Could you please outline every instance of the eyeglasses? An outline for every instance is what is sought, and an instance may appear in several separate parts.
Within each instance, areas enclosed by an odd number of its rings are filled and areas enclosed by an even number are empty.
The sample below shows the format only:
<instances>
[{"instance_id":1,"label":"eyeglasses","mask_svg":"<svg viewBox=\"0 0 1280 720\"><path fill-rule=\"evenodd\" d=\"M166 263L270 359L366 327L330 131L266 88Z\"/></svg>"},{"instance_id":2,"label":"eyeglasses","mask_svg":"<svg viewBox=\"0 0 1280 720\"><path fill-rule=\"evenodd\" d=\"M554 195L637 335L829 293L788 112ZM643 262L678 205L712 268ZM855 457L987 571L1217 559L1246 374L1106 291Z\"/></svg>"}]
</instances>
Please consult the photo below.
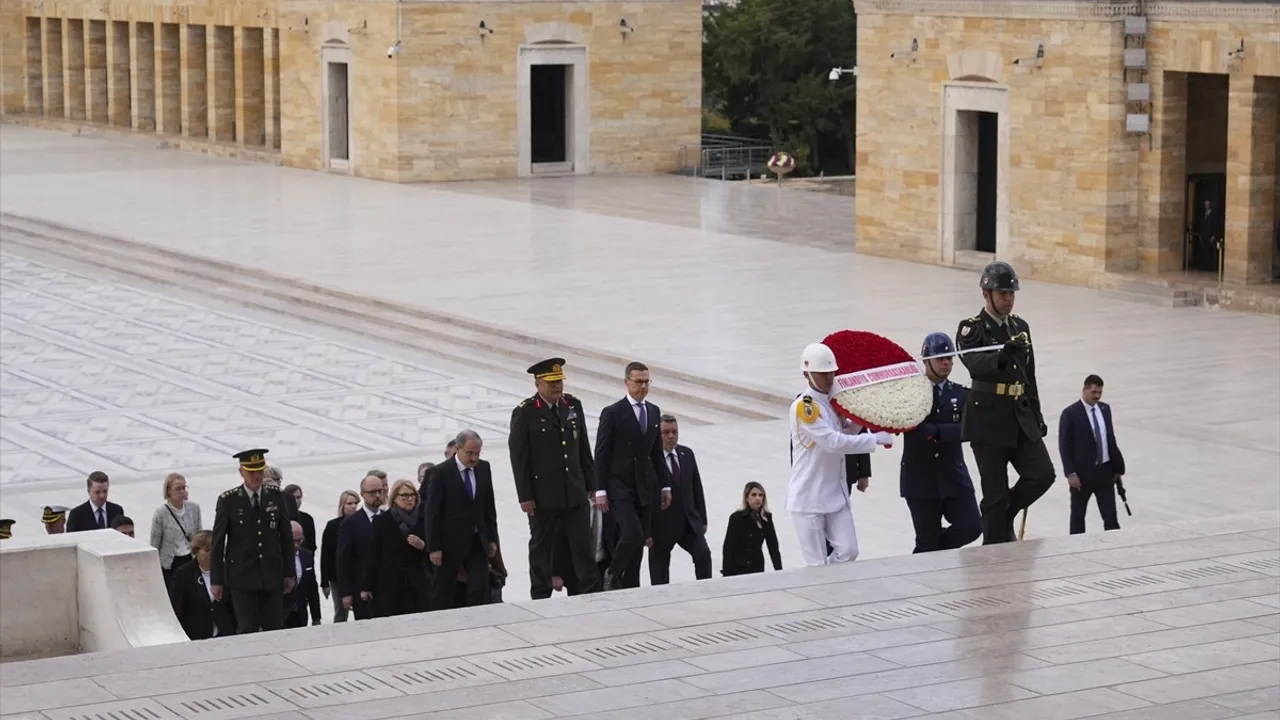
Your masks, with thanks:
<instances>
[{"instance_id":1,"label":"eyeglasses","mask_svg":"<svg viewBox=\"0 0 1280 720\"><path fill-rule=\"evenodd\" d=\"M408 498L417 499L417 494L409 492L404 492L396 494L394 497L397 499L402 498Z\"/></svg>"}]
</instances>

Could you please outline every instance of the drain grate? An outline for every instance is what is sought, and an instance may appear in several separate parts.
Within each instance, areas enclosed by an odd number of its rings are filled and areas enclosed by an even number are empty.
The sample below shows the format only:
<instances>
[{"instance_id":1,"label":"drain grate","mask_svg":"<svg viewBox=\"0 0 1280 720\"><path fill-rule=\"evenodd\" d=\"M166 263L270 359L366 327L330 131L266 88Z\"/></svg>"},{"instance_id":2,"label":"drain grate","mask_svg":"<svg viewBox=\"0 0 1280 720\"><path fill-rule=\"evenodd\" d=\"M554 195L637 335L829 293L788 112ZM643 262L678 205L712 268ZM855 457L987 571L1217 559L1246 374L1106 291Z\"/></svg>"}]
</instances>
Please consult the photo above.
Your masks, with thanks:
<instances>
[{"instance_id":1,"label":"drain grate","mask_svg":"<svg viewBox=\"0 0 1280 720\"><path fill-rule=\"evenodd\" d=\"M278 681L264 684L265 688L287 701L304 708L310 708L358 702L401 695L398 691L361 673L353 672L325 676Z\"/></svg>"},{"instance_id":2,"label":"drain grate","mask_svg":"<svg viewBox=\"0 0 1280 720\"><path fill-rule=\"evenodd\" d=\"M756 641L761 637L745 629L731 628L722 630L699 633L680 636L676 641L698 649L730 644Z\"/></svg>"},{"instance_id":3,"label":"drain grate","mask_svg":"<svg viewBox=\"0 0 1280 720\"><path fill-rule=\"evenodd\" d=\"M885 607L874 610L846 614L845 617L859 624L878 629L925 623L927 618L937 617L943 619L948 617L928 609L911 605Z\"/></svg>"},{"instance_id":4,"label":"drain grate","mask_svg":"<svg viewBox=\"0 0 1280 720\"><path fill-rule=\"evenodd\" d=\"M765 626L765 630L784 635L794 635L818 632L828 632L848 629L851 625L838 619L826 617L813 618L779 623Z\"/></svg>"},{"instance_id":5,"label":"drain grate","mask_svg":"<svg viewBox=\"0 0 1280 720\"><path fill-rule=\"evenodd\" d=\"M485 670L509 680L528 679L600 669L600 666L583 658L552 648L531 648L521 650L492 653L468 658L469 662Z\"/></svg>"},{"instance_id":6,"label":"drain grate","mask_svg":"<svg viewBox=\"0 0 1280 720\"><path fill-rule=\"evenodd\" d=\"M1227 575L1231 575L1240 572L1239 568L1222 565L1204 565L1201 566L1169 571L1165 574L1176 579L1192 581L1214 579Z\"/></svg>"},{"instance_id":7,"label":"drain grate","mask_svg":"<svg viewBox=\"0 0 1280 720\"><path fill-rule=\"evenodd\" d=\"M992 596L977 596L975 597L958 599L947 601L935 602L934 606L950 612L961 612L969 610L980 610L1003 607L1014 604L1011 600Z\"/></svg>"},{"instance_id":8,"label":"drain grate","mask_svg":"<svg viewBox=\"0 0 1280 720\"><path fill-rule=\"evenodd\" d=\"M1138 590L1167 584L1166 580L1144 574L1138 574L1097 580L1084 583L1091 586L1105 591L1120 592L1131 590Z\"/></svg>"},{"instance_id":9,"label":"drain grate","mask_svg":"<svg viewBox=\"0 0 1280 720\"><path fill-rule=\"evenodd\" d=\"M672 648L656 641L638 641L640 642L618 644L585 648L580 651L591 659L605 662L642 656L666 651Z\"/></svg>"},{"instance_id":10,"label":"drain grate","mask_svg":"<svg viewBox=\"0 0 1280 720\"><path fill-rule=\"evenodd\" d=\"M1280 556L1275 557L1244 561L1239 564L1251 569L1265 573L1277 570L1280 570Z\"/></svg>"},{"instance_id":11,"label":"drain grate","mask_svg":"<svg viewBox=\"0 0 1280 720\"><path fill-rule=\"evenodd\" d=\"M45 710L42 714L50 720L179 720L180 716L150 699L138 699L126 701L101 703L77 708L66 708L55 710Z\"/></svg>"},{"instance_id":12,"label":"drain grate","mask_svg":"<svg viewBox=\"0 0 1280 720\"><path fill-rule=\"evenodd\" d=\"M489 672L457 660L440 660L370 669L365 674L401 692L408 694L417 694L482 685L499 682L500 678Z\"/></svg>"},{"instance_id":13,"label":"drain grate","mask_svg":"<svg viewBox=\"0 0 1280 720\"><path fill-rule=\"evenodd\" d=\"M172 695L157 699L165 706L188 720L229 720L297 710L297 706L291 704L262 687L252 685L246 686ZM109 716L103 716L103 720L109 720Z\"/></svg>"}]
</instances>

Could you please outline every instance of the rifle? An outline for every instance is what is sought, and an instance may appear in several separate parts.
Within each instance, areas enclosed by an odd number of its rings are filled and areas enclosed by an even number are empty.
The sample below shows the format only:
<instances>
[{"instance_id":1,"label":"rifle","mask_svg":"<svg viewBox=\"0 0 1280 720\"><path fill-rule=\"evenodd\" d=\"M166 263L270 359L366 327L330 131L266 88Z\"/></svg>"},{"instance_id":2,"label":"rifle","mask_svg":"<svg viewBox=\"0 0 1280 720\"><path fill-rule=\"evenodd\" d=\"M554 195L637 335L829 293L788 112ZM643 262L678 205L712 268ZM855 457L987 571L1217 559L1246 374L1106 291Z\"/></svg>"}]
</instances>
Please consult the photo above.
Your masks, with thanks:
<instances>
[{"instance_id":1,"label":"rifle","mask_svg":"<svg viewBox=\"0 0 1280 720\"><path fill-rule=\"evenodd\" d=\"M1117 476L1116 481L1116 491L1124 505L1128 516L1132 516L1132 512L1127 501L1127 493L1121 478Z\"/></svg>"}]
</instances>

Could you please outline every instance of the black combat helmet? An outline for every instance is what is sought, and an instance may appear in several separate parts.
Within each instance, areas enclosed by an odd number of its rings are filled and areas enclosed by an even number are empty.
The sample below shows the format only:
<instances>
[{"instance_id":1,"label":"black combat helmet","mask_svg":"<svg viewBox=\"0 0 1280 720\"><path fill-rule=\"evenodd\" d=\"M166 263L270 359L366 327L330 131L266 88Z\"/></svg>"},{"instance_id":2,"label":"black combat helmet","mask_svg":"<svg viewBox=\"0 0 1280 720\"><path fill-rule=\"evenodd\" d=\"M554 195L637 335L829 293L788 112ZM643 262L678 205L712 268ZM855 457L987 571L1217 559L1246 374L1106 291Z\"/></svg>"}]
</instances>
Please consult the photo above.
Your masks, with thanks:
<instances>
[{"instance_id":1,"label":"black combat helmet","mask_svg":"<svg viewBox=\"0 0 1280 720\"><path fill-rule=\"evenodd\" d=\"M984 268L980 283L980 289L984 291L1019 291L1019 280L1016 272L1011 265L1003 261L993 261Z\"/></svg>"}]
</instances>

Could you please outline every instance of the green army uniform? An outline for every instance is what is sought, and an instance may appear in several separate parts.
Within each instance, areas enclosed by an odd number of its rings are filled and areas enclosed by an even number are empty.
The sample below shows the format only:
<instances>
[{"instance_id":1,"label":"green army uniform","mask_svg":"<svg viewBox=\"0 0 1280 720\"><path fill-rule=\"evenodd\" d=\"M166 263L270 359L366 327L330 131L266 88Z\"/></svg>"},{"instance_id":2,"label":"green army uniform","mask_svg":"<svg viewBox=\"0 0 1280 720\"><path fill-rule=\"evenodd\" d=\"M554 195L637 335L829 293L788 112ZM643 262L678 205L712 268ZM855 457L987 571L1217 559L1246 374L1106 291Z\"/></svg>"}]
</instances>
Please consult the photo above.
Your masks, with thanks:
<instances>
[{"instance_id":1,"label":"green army uniform","mask_svg":"<svg viewBox=\"0 0 1280 720\"><path fill-rule=\"evenodd\" d=\"M240 634L279 629L284 625L284 581L294 578L292 530L281 490L262 485L256 494L243 484L221 494L217 501L213 528L212 585L222 587L233 608ZM255 473L265 468L264 449L237 454L243 469Z\"/></svg>"},{"instance_id":2,"label":"green army uniform","mask_svg":"<svg viewBox=\"0 0 1280 720\"><path fill-rule=\"evenodd\" d=\"M597 491L594 463L581 402L569 394L563 394L554 406L536 394L518 404L512 413L508 443L518 498L521 503L533 501L536 509L530 517L529 563L532 599L548 599L552 592L552 557L558 530L568 539L574 567L584 594L600 590L599 570L595 560L595 544L592 532L590 499ZM536 379L554 382L563 380L564 359L552 358L527 369Z\"/></svg>"},{"instance_id":3,"label":"green army uniform","mask_svg":"<svg viewBox=\"0 0 1280 720\"><path fill-rule=\"evenodd\" d=\"M0 519L0 540L10 539L12 536L12 528L15 523L15 520L9 519Z\"/></svg>"},{"instance_id":4,"label":"green army uniform","mask_svg":"<svg viewBox=\"0 0 1280 720\"><path fill-rule=\"evenodd\" d=\"M1027 508L1047 491L1054 481L1055 471L1043 440L1047 430L1041 410L1035 373L1035 359L1028 322L1012 313L1003 324L997 321L984 309L976 315L959 323L955 342L960 351L991 347L999 349L986 352L970 352L960 356L972 379L961 422L961 441L970 443L981 479L982 496L981 507L984 545L1014 541L1013 523L1018 513ZM1019 286L1016 274L1009 264L997 261L989 264L983 275L981 289L1017 291ZM1007 478L1009 463L1019 473L1019 480L1011 489Z\"/></svg>"}]
</instances>

